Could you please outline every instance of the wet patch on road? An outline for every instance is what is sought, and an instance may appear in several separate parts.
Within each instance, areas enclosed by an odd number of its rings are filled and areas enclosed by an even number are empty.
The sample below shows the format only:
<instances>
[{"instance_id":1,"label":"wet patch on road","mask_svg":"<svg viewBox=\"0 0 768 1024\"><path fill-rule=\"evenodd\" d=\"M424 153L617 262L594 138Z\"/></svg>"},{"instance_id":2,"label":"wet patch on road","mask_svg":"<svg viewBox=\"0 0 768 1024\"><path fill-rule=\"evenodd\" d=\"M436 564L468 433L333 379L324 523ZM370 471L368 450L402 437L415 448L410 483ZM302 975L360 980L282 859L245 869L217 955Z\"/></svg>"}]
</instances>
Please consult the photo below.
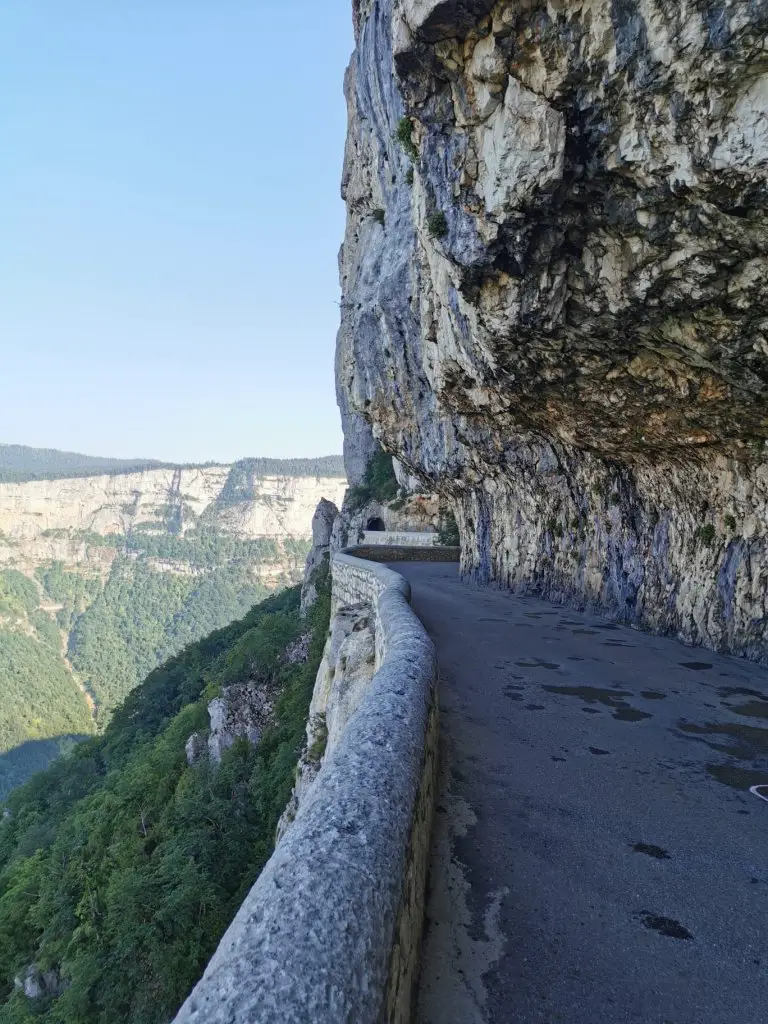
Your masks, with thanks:
<instances>
[{"instance_id":1,"label":"wet patch on road","mask_svg":"<svg viewBox=\"0 0 768 1024\"><path fill-rule=\"evenodd\" d=\"M692 940L694 937L692 933L679 922L671 918L644 912L639 915L642 922L645 927L655 931L664 936L681 940Z\"/></svg>"},{"instance_id":2,"label":"wet patch on road","mask_svg":"<svg viewBox=\"0 0 768 1024\"><path fill-rule=\"evenodd\" d=\"M740 790L747 791L753 786L768 785L768 772L744 768L731 764L712 764L707 766L707 770L710 776L718 782L731 788Z\"/></svg>"},{"instance_id":3,"label":"wet patch on road","mask_svg":"<svg viewBox=\"0 0 768 1024\"><path fill-rule=\"evenodd\" d=\"M502 691L504 696L513 701L517 702L521 702L525 699L523 693L517 692L517 688L507 687Z\"/></svg>"},{"instance_id":4,"label":"wet patch on road","mask_svg":"<svg viewBox=\"0 0 768 1024\"><path fill-rule=\"evenodd\" d=\"M618 689L608 689L585 686L569 687L565 686L543 685L545 691L555 694L580 698L590 704L601 704L609 708L614 712L613 716L617 721L638 722L653 717L648 713L632 707L622 698L632 696L629 691ZM595 713L597 709L586 707L581 709L588 713Z\"/></svg>"},{"instance_id":5,"label":"wet patch on road","mask_svg":"<svg viewBox=\"0 0 768 1024\"><path fill-rule=\"evenodd\" d=\"M666 699L667 695L661 692L657 691L649 690L641 691L641 697L647 700L659 700Z\"/></svg>"},{"instance_id":6,"label":"wet patch on road","mask_svg":"<svg viewBox=\"0 0 768 1024\"><path fill-rule=\"evenodd\" d=\"M695 671L704 671L714 668L712 663L692 661L690 662L680 662L679 665L687 669Z\"/></svg>"},{"instance_id":7,"label":"wet patch on road","mask_svg":"<svg viewBox=\"0 0 768 1024\"><path fill-rule=\"evenodd\" d=\"M738 723L709 723L705 725L684 722L677 727L685 736L702 737L722 737L733 741L730 746L703 739L712 749L729 754L740 760L751 760L756 757L768 755L768 730Z\"/></svg>"},{"instance_id":8,"label":"wet patch on road","mask_svg":"<svg viewBox=\"0 0 768 1024\"><path fill-rule=\"evenodd\" d=\"M725 686L717 688L719 696L725 699L738 696L749 697L768 703L768 696L758 691L749 688L741 687L734 687Z\"/></svg>"},{"instance_id":9,"label":"wet patch on road","mask_svg":"<svg viewBox=\"0 0 768 1024\"><path fill-rule=\"evenodd\" d=\"M626 703L619 698L632 696L631 692L624 690L608 689L586 686L559 686L546 684L542 686L545 691L560 695L578 697L589 703L600 703L612 708L623 706Z\"/></svg>"},{"instance_id":10,"label":"wet patch on road","mask_svg":"<svg viewBox=\"0 0 768 1024\"><path fill-rule=\"evenodd\" d=\"M643 854L659 860L671 859L671 855L666 850L661 847L656 845L639 842L631 846L634 852Z\"/></svg>"},{"instance_id":11,"label":"wet patch on road","mask_svg":"<svg viewBox=\"0 0 768 1024\"><path fill-rule=\"evenodd\" d=\"M730 711L741 716L764 720L768 718L768 702L761 700L747 702L746 704L736 706L730 705L726 705Z\"/></svg>"},{"instance_id":12,"label":"wet patch on road","mask_svg":"<svg viewBox=\"0 0 768 1024\"><path fill-rule=\"evenodd\" d=\"M617 709L613 716L618 721L637 722L654 717L650 713L641 711L631 707Z\"/></svg>"},{"instance_id":13,"label":"wet patch on road","mask_svg":"<svg viewBox=\"0 0 768 1024\"><path fill-rule=\"evenodd\" d=\"M706 744L712 750L727 755L732 759L725 762L708 764L705 769L712 779L733 789L748 791L752 786L768 785L768 768L759 766L765 765L768 754L768 729L741 723L708 723L704 725L682 721L672 732L677 736Z\"/></svg>"},{"instance_id":14,"label":"wet patch on road","mask_svg":"<svg viewBox=\"0 0 768 1024\"><path fill-rule=\"evenodd\" d=\"M609 755L610 751L595 747L590 746L588 749L594 755Z\"/></svg>"},{"instance_id":15,"label":"wet patch on road","mask_svg":"<svg viewBox=\"0 0 768 1024\"><path fill-rule=\"evenodd\" d=\"M519 667L534 668L539 667L551 670L555 670L560 668L560 664L533 658L534 659L520 659L514 663Z\"/></svg>"}]
</instances>

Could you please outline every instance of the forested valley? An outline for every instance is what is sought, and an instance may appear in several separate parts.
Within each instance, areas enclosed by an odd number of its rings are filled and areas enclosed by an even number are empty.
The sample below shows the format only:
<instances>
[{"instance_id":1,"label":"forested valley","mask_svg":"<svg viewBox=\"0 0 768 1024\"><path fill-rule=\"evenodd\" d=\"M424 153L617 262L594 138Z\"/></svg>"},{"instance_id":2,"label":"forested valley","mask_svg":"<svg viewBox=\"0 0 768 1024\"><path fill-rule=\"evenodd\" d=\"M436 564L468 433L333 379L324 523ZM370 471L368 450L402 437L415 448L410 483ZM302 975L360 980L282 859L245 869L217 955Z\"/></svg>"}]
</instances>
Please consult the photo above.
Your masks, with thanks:
<instances>
[{"instance_id":1,"label":"forested valley","mask_svg":"<svg viewBox=\"0 0 768 1024\"><path fill-rule=\"evenodd\" d=\"M243 619L194 643L150 673L113 714L103 736L88 739L10 795L0 818L0 1024L160 1024L170 1019L199 976L228 923L272 851L276 825L290 795L315 678L331 614L327 567L319 575L319 597L306 621L299 617L299 587L288 589L257 604ZM207 705L229 684L248 681L266 689L275 709L273 722L256 745L237 739L217 765L206 757L189 763L184 747L192 733L204 734L208 724Z\"/></svg>"},{"instance_id":2,"label":"forested valley","mask_svg":"<svg viewBox=\"0 0 768 1024\"><path fill-rule=\"evenodd\" d=\"M337 457L292 460L246 459L231 466L165 467L158 463L140 464L16 446L0 446L0 737L0 799L83 737L102 732L123 700L149 672L193 642L245 615L255 602L299 581L308 549L310 518L319 497L344 486L343 470Z\"/></svg>"}]
</instances>

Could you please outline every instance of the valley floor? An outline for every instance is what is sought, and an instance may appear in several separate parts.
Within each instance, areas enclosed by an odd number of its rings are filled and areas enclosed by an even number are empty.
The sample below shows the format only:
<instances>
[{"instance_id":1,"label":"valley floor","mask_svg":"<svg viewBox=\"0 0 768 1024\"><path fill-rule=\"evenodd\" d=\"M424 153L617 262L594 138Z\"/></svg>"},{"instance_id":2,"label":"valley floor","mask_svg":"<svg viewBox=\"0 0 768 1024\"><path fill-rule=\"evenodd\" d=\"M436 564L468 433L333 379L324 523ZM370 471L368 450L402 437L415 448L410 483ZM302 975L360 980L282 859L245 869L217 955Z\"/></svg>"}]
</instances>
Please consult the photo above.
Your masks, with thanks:
<instances>
[{"instance_id":1,"label":"valley floor","mask_svg":"<svg viewBox=\"0 0 768 1024\"><path fill-rule=\"evenodd\" d=\"M452 565L401 563L394 567L412 582L414 607L435 641L441 666L442 789L438 799L419 1008L419 1024L557 1024L619 1024L763 1024L768 997L768 867L765 842L768 804L748 791L768 776L768 670L536 600L461 584Z\"/></svg>"}]
</instances>

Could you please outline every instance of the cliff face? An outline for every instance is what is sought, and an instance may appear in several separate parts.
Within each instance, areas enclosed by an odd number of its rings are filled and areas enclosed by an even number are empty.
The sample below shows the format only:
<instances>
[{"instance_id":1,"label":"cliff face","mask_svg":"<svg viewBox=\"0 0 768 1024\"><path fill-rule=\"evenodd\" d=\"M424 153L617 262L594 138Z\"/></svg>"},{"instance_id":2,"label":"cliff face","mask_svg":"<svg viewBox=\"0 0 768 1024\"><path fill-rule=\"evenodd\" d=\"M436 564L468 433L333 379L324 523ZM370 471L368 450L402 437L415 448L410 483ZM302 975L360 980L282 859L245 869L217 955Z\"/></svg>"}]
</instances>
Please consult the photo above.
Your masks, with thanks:
<instances>
[{"instance_id":1,"label":"cliff face","mask_svg":"<svg viewBox=\"0 0 768 1024\"><path fill-rule=\"evenodd\" d=\"M0 484L0 694L0 796L50 760L69 737L104 727L130 691L159 664L189 644L239 618L272 590L298 582L310 544L312 513L321 497L342 499L346 484L336 460L292 460L282 473L263 472L265 460L248 460L234 465L175 469L155 468L133 473ZM237 734L238 722L231 724L221 712L222 729Z\"/></svg>"},{"instance_id":2,"label":"cliff face","mask_svg":"<svg viewBox=\"0 0 768 1024\"><path fill-rule=\"evenodd\" d=\"M345 424L347 466L353 482L376 437L418 478L453 501L461 527L464 571L478 578L603 607L626 620L764 660L768 638L768 402L768 190L768 4L763 0L506 0L356 0L357 47L346 81L350 123L343 187L349 215L341 265L344 298L337 356L339 400Z\"/></svg>"},{"instance_id":3,"label":"cliff face","mask_svg":"<svg viewBox=\"0 0 768 1024\"><path fill-rule=\"evenodd\" d=\"M15 483L0 483L0 564L16 564L26 569L57 559L73 566L85 560L110 560L109 550L89 543L95 536L118 537L137 532L152 534L167 533L182 536L194 528L208 528L244 539L268 538L278 541L310 538L312 515L321 497L340 501L347 482L339 477L285 476L255 477L236 466L209 466L175 469L156 469L137 473Z\"/></svg>"}]
</instances>

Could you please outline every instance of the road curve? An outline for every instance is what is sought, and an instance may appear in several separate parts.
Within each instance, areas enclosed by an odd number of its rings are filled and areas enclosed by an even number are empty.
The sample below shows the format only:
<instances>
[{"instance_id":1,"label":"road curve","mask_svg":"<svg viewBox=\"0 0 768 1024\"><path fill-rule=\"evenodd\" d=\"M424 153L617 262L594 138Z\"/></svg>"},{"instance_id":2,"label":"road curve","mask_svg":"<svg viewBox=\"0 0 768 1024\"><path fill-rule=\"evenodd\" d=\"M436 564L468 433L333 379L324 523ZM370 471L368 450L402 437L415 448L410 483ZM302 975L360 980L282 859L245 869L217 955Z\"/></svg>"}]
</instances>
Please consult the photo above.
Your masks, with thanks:
<instances>
[{"instance_id":1,"label":"road curve","mask_svg":"<svg viewBox=\"0 0 768 1024\"><path fill-rule=\"evenodd\" d=\"M438 801L419 1001L419 1024L763 1024L768 1018L768 804L749 793L750 786L768 781L768 670L616 625L592 615L459 582L454 565L400 562L394 568L412 582L414 607L436 643L441 669L442 786Z\"/></svg>"}]
</instances>

